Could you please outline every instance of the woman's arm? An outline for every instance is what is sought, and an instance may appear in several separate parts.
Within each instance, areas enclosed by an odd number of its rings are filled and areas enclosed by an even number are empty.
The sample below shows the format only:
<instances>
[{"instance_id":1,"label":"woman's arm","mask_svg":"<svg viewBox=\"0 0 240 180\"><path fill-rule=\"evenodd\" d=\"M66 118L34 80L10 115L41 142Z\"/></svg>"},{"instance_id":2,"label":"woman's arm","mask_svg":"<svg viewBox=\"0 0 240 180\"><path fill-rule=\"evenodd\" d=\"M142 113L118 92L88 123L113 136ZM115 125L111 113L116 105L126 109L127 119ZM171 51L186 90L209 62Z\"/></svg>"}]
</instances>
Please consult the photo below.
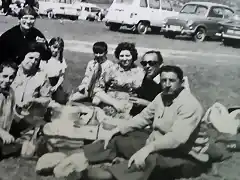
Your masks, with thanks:
<instances>
[{"instance_id":1,"label":"woman's arm","mask_svg":"<svg viewBox=\"0 0 240 180\"><path fill-rule=\"evenodd\" d=\"M59 78L59 79L56 85L51 88L52 91L56 91L61 84L63 83L64 79L64 75L61 75Z\"/></svg>"},{"instance_id":2,"label":"woman's arm","mask_svg":"<svg viewBox=\"0 0 240 180\"><path fill-rule=\"evenodd\" d=\"M118 111L123 111L124 109L124 104L120 103L117 99L113 98L109 95L103 91L100 91L96 93L95 96L100 99L101 102L111 105Z\"/></svg>"}]
</instances>

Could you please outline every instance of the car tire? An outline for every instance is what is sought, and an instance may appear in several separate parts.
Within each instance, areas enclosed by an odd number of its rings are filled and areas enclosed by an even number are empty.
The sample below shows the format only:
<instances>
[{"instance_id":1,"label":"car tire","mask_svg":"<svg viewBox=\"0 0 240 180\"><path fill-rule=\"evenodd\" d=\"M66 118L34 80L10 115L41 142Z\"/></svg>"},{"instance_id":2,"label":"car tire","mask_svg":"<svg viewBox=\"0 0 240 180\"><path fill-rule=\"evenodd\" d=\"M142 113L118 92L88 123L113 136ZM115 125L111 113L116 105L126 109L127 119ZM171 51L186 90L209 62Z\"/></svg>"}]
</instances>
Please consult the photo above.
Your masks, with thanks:
<instances>
[{"instance_id":1,"label":"car tire","mask_svg":"<svg viewBox=\"0 0 240 180\"><path fill-rule=\"evenodd\" d=\"M138 24L136 29L138 34L139 34L143 35L147 33L149 27L149 23L141 21L138 23Z\"/></svg>"},{"instance_id":2,"label":"car tire","mask_svg":"<svg viewBox=\"0 0 240 180\"><path fill-rule=\"evenodd\" d=\"M116 23L110 23L109 25L109 29L112 31L118 31L120 29L121 25Z\"/></svg>"},{"instance_id":3,"label":"car tire","mask_svg":"<svg viewBox=\"0 0 240 180\"><path fill-rule=\"evenodd\" d=\"M194 41L197 42L203 42L205 40L206 36L206 29L202 27L201 27L197 28L197 29L193 37Z\"/></svg>"},{"instance_id":4,"label":"car tire","mask_svg":"<svg viewBox=\"0 0 240 180\"><path fill-rule=\"evenodd\" d=\"M47 12L47 16L49 19L53 19L54 17L53 11L49 11Z\"/></svg>"},{"instance_id":5,"label":"car tire","mask_svg":"<svg viewBox=\"0 0 240 180\"><path fill-rule=\"evenodd\" d=\"M177 34L173 32L165 32L164 35L165 38L174 39L175 39L175 38Z\"/></svg>"}]
</instances>

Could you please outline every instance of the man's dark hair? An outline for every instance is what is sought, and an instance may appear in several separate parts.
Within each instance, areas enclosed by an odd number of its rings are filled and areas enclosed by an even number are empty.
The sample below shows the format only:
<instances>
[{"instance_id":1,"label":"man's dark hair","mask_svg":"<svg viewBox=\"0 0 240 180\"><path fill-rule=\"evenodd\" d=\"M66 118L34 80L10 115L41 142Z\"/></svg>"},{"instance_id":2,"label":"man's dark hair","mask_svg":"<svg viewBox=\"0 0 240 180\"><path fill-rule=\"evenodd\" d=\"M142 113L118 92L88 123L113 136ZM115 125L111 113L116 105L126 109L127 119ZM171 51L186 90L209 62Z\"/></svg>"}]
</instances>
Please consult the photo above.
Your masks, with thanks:
<instances>
[{"instance_id":1,"label":"man's dark hair","mask_svg":"<svg viewBox=\"0 0 240 180\"><path fill-rule=\"evenodd\" d=\"M142 57L142 61L144 59L145 55L150 54L156 54L157 56L158 61L161 65L163 63L163 59L162 55L160 51L150 50L152 51L147 51Z\"/></svg>"},{"instance_id":2,"label":"man's dark hair","mask_svg":"<svg viewBox=\"0 0 240 180\"><path fill-rule=\"evenodd\" d=\"M35 19L38 15L33 7L29 6L27 6L25 7L19 11L18 15L18 19L20 19L25 15L31 15L35 17Z\"/></svg>"},{"instance_id":3,"label":"man's dark hair","mask_svg":"<svg viewBox=\"0 0 240 180\"><path fill-rule=\"evenodd\" d=\"M183 80L183 72L181 68L177 66L171 65L164 65L166 66L162 66L160 69L160 76L162 72L171 72L175 73L180 80Z\"/></svg>"},{"instance_id":4,"label":"man's dark hair","mask_svg":"<svg viewBox=\"0 0 240 180\"><path fill-rule=\"evenodd\" d=\"M9 61L5 61L0 64L0 73L2 73L4 68L7 67L11 68L16 71L14 72L16 73L18 69L18 65L14 62L10 60Z\"/></svg>"},{"instance_id":5,"label":"man's dark hair","mask_svg":"<svg viewBox=\"0 0 240 180\"><path fill-rule=\"evenodd\" d=\"M93 48L92 48L94 53L106 53L108 51L108 47L106 43L102 41L101 41L94 43Z\"/></svg>"}]
</instances>

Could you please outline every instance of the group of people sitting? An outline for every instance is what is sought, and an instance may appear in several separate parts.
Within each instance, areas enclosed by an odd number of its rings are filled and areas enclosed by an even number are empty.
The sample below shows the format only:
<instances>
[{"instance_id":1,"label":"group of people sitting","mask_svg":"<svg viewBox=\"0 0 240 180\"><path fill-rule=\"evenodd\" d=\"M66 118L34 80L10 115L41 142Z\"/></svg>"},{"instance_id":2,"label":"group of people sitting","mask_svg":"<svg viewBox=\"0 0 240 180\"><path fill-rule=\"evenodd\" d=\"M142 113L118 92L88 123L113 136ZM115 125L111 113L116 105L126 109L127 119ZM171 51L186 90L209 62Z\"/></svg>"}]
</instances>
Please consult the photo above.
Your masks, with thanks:
<instances>
[{"instance_id":1,"label":"group of people sitting","mask_svg":"<svg viewBox=\"0 0 240 180\"><path fill-rule=\"evenodd\" d=\"M87 107L96 107L100 113L95 118L91 115L89 119L94 118L97 123L90 125L100 127L106 130L106 135L98 136L90 141L83 141L83 146L75 146L75 151L68 152L64 151L69 157L64 156L63 161L57 160L52 170L55 174L64 172L63 167L70 169L71 163L71 170L79 172L84 179L116 179L121 180L125 179L138 180L156 179L163 178L170 179L196 176L207 170L211 165L213 159L221 159L223 155L219 153L222 149L215 143L211 144L206 123L203 118L204 112L200 102L190 91L188 80L180 67L173 65L165 65L160 51L148 51L140 59L134 43L125 42L119 43L116 48L114 54L116 58L116 63L107 58L108 48L107 44L102 41L94 43L93 48L94 59L89 61L82 81L75 92L69 95L64 92L63 83L67 65L63 54L64 50L64 40L59 37L54 37L48 42L39 30L33 27L36 17L33 9L26 7L21 10L19 17L20 24L5 32L0 38L1 59L0 70L0 112L0 135L2 142L1 146L2 152L6 146L18 142L23 149L24 142L20 139L31 130L34 130L33 135L37 138L36 129L54 126L56 121L61 122L64 130L71 125L73 129L79 129L72 122L69 116L64 116L64 121L57 118L51 118L56 108L60 113L66 108L77 107L79 116L75 117L74 121L78 123L79 127L87 126L89 122L83 122L85 116L92 113ZM54 153L61 150L52 150L48 149L40 153L40 160L45 154ZM73 133L76 137L83 137L81 130ZM140 61L141 66L136 65L136 61ZM102 166L93 166L100 163ZM58 135L62 135L60 130Z\"/></svg>"}]
</instances>

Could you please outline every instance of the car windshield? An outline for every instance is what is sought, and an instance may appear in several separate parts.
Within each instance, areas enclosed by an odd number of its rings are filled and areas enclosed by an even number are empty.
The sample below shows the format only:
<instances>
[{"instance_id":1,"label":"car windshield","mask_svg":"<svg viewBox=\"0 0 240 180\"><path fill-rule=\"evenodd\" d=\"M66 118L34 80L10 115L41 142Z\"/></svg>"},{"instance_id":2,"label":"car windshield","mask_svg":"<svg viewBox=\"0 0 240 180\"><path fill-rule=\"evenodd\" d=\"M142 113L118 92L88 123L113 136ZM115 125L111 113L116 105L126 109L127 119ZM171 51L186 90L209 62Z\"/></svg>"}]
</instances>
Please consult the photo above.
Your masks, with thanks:
<instances>
[{"instance_id":1,"label":"car windshield","mask_svg":"<svg viewBox=\"0 0 240 180\"><path fill-rule=\"evenodd\" d=\"M133 0L116 0L115 3L120 4L132 4L133 2Z\"/></svg>"},{"instance_id":2,"label":"car windshield","mask_svg":"<svg viewBox=\"0 0 240 180\"><path fill-rule=\"evenodd\" d=\"M195 15L203 16L207 13L208 7L206 6L194 4L188 4L184 6L180 12L180 13L191 14L197 14Z\"/></svg>"}]
</instances>

